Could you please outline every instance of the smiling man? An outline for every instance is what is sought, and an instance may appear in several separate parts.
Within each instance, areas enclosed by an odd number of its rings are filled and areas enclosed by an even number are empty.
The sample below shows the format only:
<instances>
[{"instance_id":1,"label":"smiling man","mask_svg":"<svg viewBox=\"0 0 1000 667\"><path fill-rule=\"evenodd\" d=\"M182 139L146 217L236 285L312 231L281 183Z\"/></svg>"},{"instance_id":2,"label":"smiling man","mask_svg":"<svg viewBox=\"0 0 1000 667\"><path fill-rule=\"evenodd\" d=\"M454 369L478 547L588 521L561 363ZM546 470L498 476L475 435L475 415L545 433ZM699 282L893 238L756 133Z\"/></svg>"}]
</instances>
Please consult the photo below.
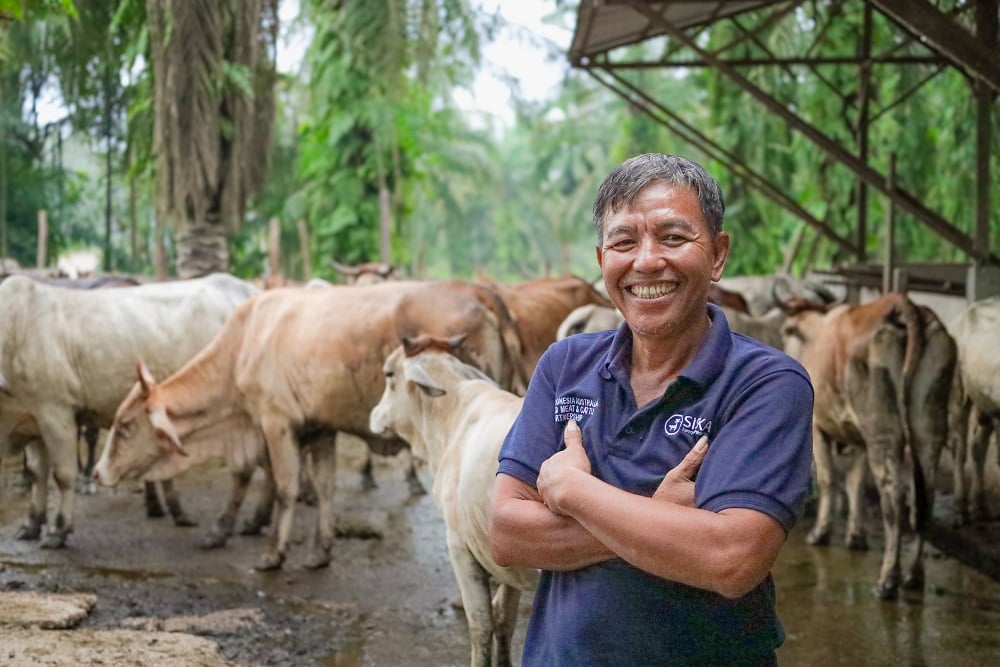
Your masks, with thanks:
<instances>
[{"instance_id":1,"label":"smiling man","mask_svg":"<svg viewBox=\"0 0 1000 667\"><path fill-rule=\"evenodd\" d=\"M699 164L678 156L645 153L612 170L599 189L593 209L598 238L597 257L608 292L626 321L618 330L571 336L551 346L537 365L520 414L503 444L491 510L491 551L497 563L542 569L525 643L523 665L553 667L561 665L773 665L784 634L777 616L770 570L791 528L800 517L810 478L813 390L804 369L787 355L731 331L722 312L708 302L709 285L721 278L731 240L721 228L725 206L720 186Z\"/></svg>"}]
</instances>

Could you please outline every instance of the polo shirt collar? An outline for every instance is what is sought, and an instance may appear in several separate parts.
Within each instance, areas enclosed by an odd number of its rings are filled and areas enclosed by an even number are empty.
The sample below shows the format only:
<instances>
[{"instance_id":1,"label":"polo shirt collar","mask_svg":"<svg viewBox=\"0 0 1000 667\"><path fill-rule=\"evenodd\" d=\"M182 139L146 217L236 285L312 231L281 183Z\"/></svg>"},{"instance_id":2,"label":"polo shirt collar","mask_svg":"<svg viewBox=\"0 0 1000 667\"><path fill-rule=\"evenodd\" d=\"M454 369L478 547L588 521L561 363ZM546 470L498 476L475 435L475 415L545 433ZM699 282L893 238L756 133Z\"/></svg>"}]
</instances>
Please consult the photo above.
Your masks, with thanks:
<instances>
[{"instance_id":1,"label":"polo shirt collar","mask_svg":"<svg viewBox=\"0 0 1000 667\"><path fill-rule=\"evenodd\" d=\"M704 390L723 372L726 360L732 347L731 333L726 319L720 308L709 302L708 313L711 321L710 328L706 337L691 363L682 370L678 377L694 383ZM617 376L622 382L627 382L629 361L633 337L627 323L623 323L615 333L609 350L599 368L599 375L607 381Z\"/></svg>"}]
</instances>

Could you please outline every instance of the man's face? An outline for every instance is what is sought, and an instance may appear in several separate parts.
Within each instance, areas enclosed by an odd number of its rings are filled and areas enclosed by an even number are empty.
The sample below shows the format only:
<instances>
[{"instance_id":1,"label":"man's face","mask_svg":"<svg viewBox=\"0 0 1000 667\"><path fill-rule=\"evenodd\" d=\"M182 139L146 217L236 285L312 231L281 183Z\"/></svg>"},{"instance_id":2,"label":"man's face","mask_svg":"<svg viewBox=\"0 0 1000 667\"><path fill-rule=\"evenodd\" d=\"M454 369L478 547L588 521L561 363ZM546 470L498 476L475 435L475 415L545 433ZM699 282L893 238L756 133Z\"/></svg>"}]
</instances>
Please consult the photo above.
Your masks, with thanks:
<instances>
[{"instance_id":1,"label":"man's face","mask_svg":"<svg viewBox=\"0 0 1000 667\"><path fill-rule=\"evenodd\" d=\"M597 256L610 297L637 336L669 336L688 330L701 331L706 313L707 291L712 280L720 280L729 249L729 237L724 231L713 239L693 189L656 181L641 191L634 204L606 217L602 244L597 249Z\"/></svg>"}]
</instances>

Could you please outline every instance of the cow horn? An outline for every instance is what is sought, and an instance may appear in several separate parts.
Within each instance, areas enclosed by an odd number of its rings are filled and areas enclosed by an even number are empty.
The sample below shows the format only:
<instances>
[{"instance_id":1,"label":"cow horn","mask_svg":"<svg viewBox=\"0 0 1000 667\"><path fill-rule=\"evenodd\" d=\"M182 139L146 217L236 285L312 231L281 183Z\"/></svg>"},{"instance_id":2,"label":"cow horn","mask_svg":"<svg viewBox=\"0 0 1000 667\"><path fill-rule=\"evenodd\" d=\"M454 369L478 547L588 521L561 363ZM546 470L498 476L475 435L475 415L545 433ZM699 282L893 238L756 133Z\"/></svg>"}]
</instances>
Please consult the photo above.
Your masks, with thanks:
<instances>
[{"instance_id":1,"label":"cow horn","mask_svg":"<svg viewBox=\"0 0 1000 667\"><path fill-rule=\"evenodd\" d=\"M352 276L357 276L360 272L359 268L339 263L335 260L331 260L330 264L332 268L343 275Z\"/></svg>"},{"instance_id":2,"label":"cow horn","mask_svg":"<svg viewBox=\"0 0 1000 667\"><path fill-rule=\"evenodd\" d=\"M148 397L153 386L155 386L155 381L148 367L143 360L140 359L137 364L137 370L138 380L141 385L143 398Z\"/></svg>"}]
</instances>

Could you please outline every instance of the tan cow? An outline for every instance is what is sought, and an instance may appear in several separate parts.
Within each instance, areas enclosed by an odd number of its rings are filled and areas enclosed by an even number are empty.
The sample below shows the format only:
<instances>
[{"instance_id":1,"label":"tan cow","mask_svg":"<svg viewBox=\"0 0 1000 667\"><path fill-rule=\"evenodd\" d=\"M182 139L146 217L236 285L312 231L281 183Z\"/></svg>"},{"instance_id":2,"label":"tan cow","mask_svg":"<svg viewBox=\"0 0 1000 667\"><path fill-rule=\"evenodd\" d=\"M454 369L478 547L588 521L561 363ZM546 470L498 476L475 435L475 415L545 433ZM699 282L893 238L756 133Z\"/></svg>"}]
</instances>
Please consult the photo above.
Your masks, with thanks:
<instances>
[{"instance_id":1,"label":"tan cow","mask_svg":"<svg viewBox=\"0 0 1000 667\"><path fill-rule=\"evenodd\" d=\"M862 547L866 542L861 521L860 503L863 489L865 457L878 487L886 542L875 594L884 599L896 595L900 584L917 589L923 586L922 551L923 529L933 507L933 483L940 454L947 437L947 406L956 355L954 342L931 310L917 306L903 295L893 293L867 304L854 307L840 305L827 312L808 310L791 313L784 329L786 351L798 359L810 374L816 395L813 427L814 453L819 501L816 522L807 540L814 545L830 542L834 488L833 449L837 445L858 449L847 482L849 509L847 538L849 546ZM902 576L900 564L903 532L908 527L915 532L915 544Z\"/></svg>"},{"instance_id":2,"label":"tan cow","mask_svg":"<svg viewBox=\"0 0 1000 667\"><path fill-rule=\"evenodd\" d=\"M512 315L520 337L522 348L522 364L524 377L530 378L539 359L549 345L556 341L560 325L575 308L590 304L613 308L613 303L590 283L575 275L556 278L541 278L511 285L504 285L484 280L479 281L497 290Z\"/></svg>"},{"instance_id":3,"label":"tan cow","mask_svg":"<svg viewBox=\"0 0 1000 667\"><path fill-rule=\"evenodd\" d=\"M468 625L472 667L510 666L510 648L521 591L533 592L537 584L538 570L498 566L491 557L488 536L489 507L500 447L524 400L500 388L484 374L450 354L460 342L460 337L447 342L425 338L407 340L388 357L384 366L386 385L381 399L371 412L371 431L379 433L395 433L409 443L416 455L427 460L433 479L433 495L446 525L446 542L452 568L458 582ZM491 579L497 583L496 596L491 590Z\"/></svg>"},{"instance_id":4,"label":"tan cow","mask_svg":"<svg viewBox=\"0 0 1000 667\"><path fill-rule=\"evenodd\" d=\"M25 445L34 480L28 518L17 534L18 539L39 539L47 519L47 479L51 470L60 493L58 512L52 517L41 545L45 547L62 547L73 528L73 482L77 472L77 441L79 424L99 428L110 427L116 408L134 383L131 375L139 358L146 358L157 372L166 374L175 370L209 342L234 307L257 291L252 285L227 274L216 274L204 278L113 289L81 290L45 285L23 276L10 276L0 286L0 407L0 443L7 441Z\"/></svg>"},{"instance_id":5,"label":"tan cow","mask_svg":"<svg viewBox=\"0 0 1000 667\"><path fill-rule=\"evenodd\" d=\"M956 523L964 524L972 520L989 519L989 514L984 491L983 477L987 450L991 435L997 432L1000 419L1000 356L997 352L1000 347L1000 297L993 297L972 303L948 326L958 348L958 369L952 402L952 449L954 456L954 499ZM971 457L971 464L969 484L966 479L966 463Z\"/></svg>"},{"instance_id":6,"label":"tan cow","mask_svg":"<svg viewBox=\"0 0 1000 667\"><path fill-rule=\"evenodd\" d=\"M404 297L426 287L426 283L399 281L361 287L289 288L265 291L236 310L211 344L182 368L158 384L147 373L120 406L96 471L101 484L112 485L129 478L169 479L201 461L234 451L250 456L264 443L271 466L277 519L273 543L257 564L258 569L277 569L285 560L299 482L300 444L311 451L310 471L317 495L318 513L308 567L322 567L329 562L333 539L332 516L334 437L338 431L360 436L377 454L393 454L406 444L402 440L374 435L369 429L368 415L383 391L382 362L398 344L396 310ZM465 343L498 335L482 326L470 333ZM449 311L437 312L436 325L449 330ZM448 290L439 285L438 294Z\"/></svg>"}]
</instances>

